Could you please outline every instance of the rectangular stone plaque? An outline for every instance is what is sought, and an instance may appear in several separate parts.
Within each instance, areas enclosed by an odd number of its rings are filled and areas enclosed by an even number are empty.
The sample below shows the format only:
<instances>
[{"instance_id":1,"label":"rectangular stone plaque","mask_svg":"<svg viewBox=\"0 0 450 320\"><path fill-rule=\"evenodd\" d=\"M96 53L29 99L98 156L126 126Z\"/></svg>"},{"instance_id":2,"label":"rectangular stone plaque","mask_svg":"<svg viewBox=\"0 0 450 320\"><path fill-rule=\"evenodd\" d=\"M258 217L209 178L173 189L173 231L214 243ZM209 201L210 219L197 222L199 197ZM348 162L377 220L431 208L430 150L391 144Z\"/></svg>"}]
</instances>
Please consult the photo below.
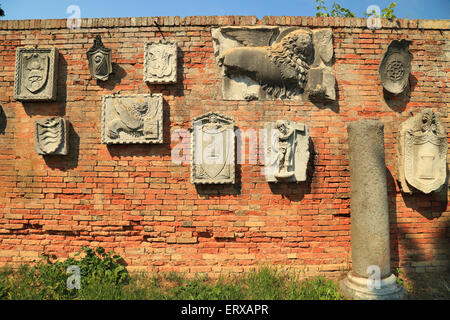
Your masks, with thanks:
<instances>
[{"instance_id":1,"label":"rectangular stone plaque","mask_svg":"<svg viewBox=\"0 0 450 320\"><path fill-rule=\"evenodd\" d=\"M160 84L176 83L177 79L177 42L165 41L160 41L156 42L149 42L145 44L144 63L144 81L150 83L162 83Z\"/></svg>"},{"instance_id":2,"label":"rectangular stone plaque","mask_svg":"<svg viewBox=\"0 0 450 320\"><path fill-rule=\"evenodd\" d=\"M58 52L57 48L26 48L22 47L16 50L15 82L14 87L14 99L20 101L55 101L57 96L57 86Z\"/></svg>"},{"instance_id":3,"label":"rectangular stone plaque","mask_svg":"<svg viewBox=\"0 0 450 320\"><path fill-rule=\"evenodd\" d=\"M191 182L195 184L234 184L235 180L235 144L234 121L230 118L214 112L211 112L196 118L192 122L192 134L191 138L192 142L191 148L192 152Z\"/></svg>"},{"instance_id":4,"label":"rectangular stone plaque","mask_svg":"<svg viewBox=\"0 0 450 320\"><path fill-rule=\"evenodd\" d=\"M135 95L108 95L103 97L102 124L102 143L107 144L149 144L154 143L159 144L163 143L163 101L162 94L139 94Z\"/></svg>"}]
</instances>

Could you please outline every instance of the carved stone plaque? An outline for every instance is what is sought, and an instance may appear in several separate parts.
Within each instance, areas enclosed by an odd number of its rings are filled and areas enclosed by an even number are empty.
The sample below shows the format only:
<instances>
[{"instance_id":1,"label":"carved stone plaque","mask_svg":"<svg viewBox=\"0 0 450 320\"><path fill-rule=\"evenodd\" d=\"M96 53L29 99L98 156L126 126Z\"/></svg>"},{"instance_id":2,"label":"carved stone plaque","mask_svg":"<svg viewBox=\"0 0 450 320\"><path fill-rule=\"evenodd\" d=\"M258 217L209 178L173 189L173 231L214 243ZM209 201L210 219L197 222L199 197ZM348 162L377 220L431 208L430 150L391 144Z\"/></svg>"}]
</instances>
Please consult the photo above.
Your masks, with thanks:
<instances>
[{"instance_id":1,"label":"carved stone plaque","mask_svg":"<svg viewBox=\"0 0 450 320\"><path fill-rule=\"evenodd\" d=\"M97 35L94 41L94 45L87 51L87 55L89 66L91 76L96 79L104 81L108 80L109 75L112 73L111 49L105 47L102 42L100 35Z\"/></svg>"},{"instance_id":2,"label":"carved stone plaque","mask_svg":"<svg viewBox=\"0 0 450 320\"><path fill-rule=\"evenodd\" d=\"M436 191L445 183L447 170L447 157L448 143L445 128L437 114L430 107L420 112L403 123L400 128L397 139L397 148L398 176L403 192L408 193L414 192L411 186L427 194L431 192Z\"/></svg>"},{"instance_id":3,"label":"carved stone plaque","mask_svg":"<svg viewBox=\"0 0 450 320\"><path fill-rule=\"evenodd\" d=\"M330 69L333 54L332 37L331 29L323 29L327 32L314 32L309 29L292 27L231 27L213 28L212 34L216 60L222 74L222 92L224 100L271 100L282 99L305 100L310 96L309 91L312 91L311 96L320 96L327 99L335 99L334 88L334 76ZM315 74L310 85L308 74L311 67L316 68L319 72ZM329 85L328 75L332 76L333 84Z\"/></svg>"},{"instance_id":4,"label":"carved stone plaque","mask_svg":"<svg viewBox=\"0 0 450 320\"><path fill-rule=\"evenodd\" d=\"M410 41L409 41L403 39L399 41L397 40L392 41L383 57L383 58L380 64L379 70L381 82L385 90L394 94L398 94L404 91L409 82L409 77L411 69L411 62L413 57L409 50Z\"/></svg>"},{"instance_id":5,"label":"carved stone plaque","mask_svg":"<svg viewBox=\"0 0 450 320\"><path fill-rule=\"evenodd\" d=\"M215 112L211 112L202 116L195 118L192 122L192 148L191 182L195 184L233 184L235 181L235 141L234 122L232 119Z\"/></svg>"},{"instance_id":6,"label":"carved stone plaque","mask_svg":"<svg viewBox=\"0 0 450 320\"><path fill-rule=\"evenodd\" d=\"M163 83L161 84L174 83L177 81L177 42L163 41L157 42L150 42L145 45L144 66L144 81L150 83Z\"/></svg>"},{"instance_id":7,"label":"carved stone plaque","mask_svg":"<svg viewBox=\"0 0 450 320\"><path fill-rule=\"evenodd\" d=\"M68 126L65 119L58 117L54 117L52 118L48 118L37 120L35 123L35 150L38 154L43 155L68 155Z\"/></svg>"},{"instance_id":8,"label":"carved stone plaque","mask_svg":"<svg viewBox=\"0 0 450 320\"><path fill-rule=\"evenodd\" d=\"M58 57L58 52L56 48L27 48L21 47L16 50L15 84L14 89L14 99L21 101L52 101L56 100L57 90L57 79Z\"/></svg>"},{"instance_id":9,"label":"carved stone plaque","mask_svg":"<svg viewBox=\"0 0 450 320\"><path fill-rule=\"evenodd\" d=\"M163 143L163 103L162 94L140 94L136 95L108 95L103 97L102 124L102 143L109 144L140 144Z\"/></svg>"},{"instance_id":10,"label":"carved stone plaque","mask_svg":"<svg viewBox=\"0 0 450 320\"><path fill-rule=\"evenodd\" d=\"M278 121L265 124L265 174L267 182L295 182L306 181L306 172L310 154L309 149L309 135L307 126L300 123L295 123L284 120L278 120Z\"/></svg>"}]
</instances>

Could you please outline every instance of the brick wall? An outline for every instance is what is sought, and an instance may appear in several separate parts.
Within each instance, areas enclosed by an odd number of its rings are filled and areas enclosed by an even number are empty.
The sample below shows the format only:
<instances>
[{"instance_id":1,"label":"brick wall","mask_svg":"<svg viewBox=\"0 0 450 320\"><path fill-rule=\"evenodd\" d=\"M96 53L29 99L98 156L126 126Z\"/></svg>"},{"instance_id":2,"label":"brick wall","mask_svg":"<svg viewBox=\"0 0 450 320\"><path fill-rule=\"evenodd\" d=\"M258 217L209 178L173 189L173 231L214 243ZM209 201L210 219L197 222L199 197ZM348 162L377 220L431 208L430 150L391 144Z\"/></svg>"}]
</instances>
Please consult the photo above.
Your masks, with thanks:
<instances>
[{"instance_id":1,"label":"brick wall","mask_svg":"<svg viewBox=\"0 0 450 320\"><path fill-rule=\"evenodd\" d=\"M81 29L66 29L66 20L0 21L0 101L7 123L0 137L0 264L30 262L43 252L65 257L81 250L81 246L102 246L123 256L131 269L144 268L150 271L208 272L213 275L223 272L241 272L260 264L282 265L303 270L309 275L320 273L335 275L350 267L350 213L347 123L364 118L379 118L385 125L385 143L391 230L392 267L416 272L448 270L450 214L446 199L427 195L407 195L400 192L395 170L396 136L400 123L422 108L429 107L440 112L449 133L450 21L413 20L383 21L383 29L368 30L365 19L301 17L215 17L185 17L82 19ZM338 101L326 104L288 101L222 101L221 96L221 80L213 52L211 27L224 25L284 25L333 28L335 60L333 68L338 82ZM300 184L269 185L261 173L262 165L259 160L254 165L248 160L237 166L236 185L196 186L190 183L190 165L172 163L171 154L179 140L171 141L171 133L191 125L191 119L209 111L217 111L233 118L239 130L262 129L266 122L282 117L309 125L313 148L309 181ZM101 145L101 99L104 94L134 94L151 92L164 94L164 145ZM22 103L13 100L15 53L17 47L34 45L59 48L58 100L51 103ZM410 92L400 98L385 96L378 76L379 63L390 41L401 38L412 40L410 50L413 55ZM178 83L170 85L148 85L143 82L143 58L145 41L161 39L162 35L169 40L177 40L180 52L178 59ZM34 152L34 120L49 116L63 116L71 123L69 156L41 157ZM86 55L96 34L100 34L105 45L113 50L114 75L105 83L98 82L90 76Z\"/></svg>"}]
</instances>

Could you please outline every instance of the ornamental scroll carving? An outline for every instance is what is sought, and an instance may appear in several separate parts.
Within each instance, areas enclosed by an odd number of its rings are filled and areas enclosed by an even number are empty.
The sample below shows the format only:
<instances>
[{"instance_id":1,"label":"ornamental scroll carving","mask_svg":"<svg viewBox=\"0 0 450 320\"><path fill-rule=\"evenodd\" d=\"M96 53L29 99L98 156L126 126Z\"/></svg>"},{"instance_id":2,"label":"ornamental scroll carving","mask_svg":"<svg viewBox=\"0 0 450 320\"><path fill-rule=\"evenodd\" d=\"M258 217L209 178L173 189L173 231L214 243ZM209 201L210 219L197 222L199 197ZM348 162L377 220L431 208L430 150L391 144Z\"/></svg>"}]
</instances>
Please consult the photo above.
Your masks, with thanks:
<instances>
[{"instance_id":1,"label":"ornamental scroll carving","mask_svg":"<svg viewBox=\"0 0 450 320\"><path fill-rule=\"evenodd\" d=\"M87 51L87 56L89 64L90 73L93 78L104 81L108 80L109 76L112 72L111 49L105 47L102 42L100 35L97 35L94 41L94 45Z\"/></svg>"}]
</instances>

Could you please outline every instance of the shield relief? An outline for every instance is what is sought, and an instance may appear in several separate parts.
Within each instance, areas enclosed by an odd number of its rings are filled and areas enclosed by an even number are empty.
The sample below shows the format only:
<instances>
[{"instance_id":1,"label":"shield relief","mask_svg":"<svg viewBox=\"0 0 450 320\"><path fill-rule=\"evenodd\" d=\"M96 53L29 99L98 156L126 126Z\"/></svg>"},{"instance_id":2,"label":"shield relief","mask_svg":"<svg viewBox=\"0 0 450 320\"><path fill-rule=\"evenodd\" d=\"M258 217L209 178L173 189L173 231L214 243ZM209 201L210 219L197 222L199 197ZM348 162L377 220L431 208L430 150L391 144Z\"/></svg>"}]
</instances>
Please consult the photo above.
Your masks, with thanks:
<instances>
[{"instance_id":1,"label":"shield relief","mask_svg":"<svg viewBox=\"0 0 450 320\"><path fill-rule=\"evenodd\" d=\"M437 136L429 131L422 135L415 135L411 132L408 132L405 137L405 178L409 184L425 193L429 193L437 190L445 183L446 175L446 153L442 147L445 143L446 136Z\"/></svg>"},{"instance_id":2,"label":"shield relief","mask_svg":"<svg viewBox=\"0 0 450 320\"><path fill-rule=\"evenodd\" d=\"M44 87L46 83L48 78L49 68L49 57L46 55L31 54L26 56L25 57L24 65L25 69L24 80L24 85L26 89L32 93L36 93Z\"/></svg>"}]
</instances>

